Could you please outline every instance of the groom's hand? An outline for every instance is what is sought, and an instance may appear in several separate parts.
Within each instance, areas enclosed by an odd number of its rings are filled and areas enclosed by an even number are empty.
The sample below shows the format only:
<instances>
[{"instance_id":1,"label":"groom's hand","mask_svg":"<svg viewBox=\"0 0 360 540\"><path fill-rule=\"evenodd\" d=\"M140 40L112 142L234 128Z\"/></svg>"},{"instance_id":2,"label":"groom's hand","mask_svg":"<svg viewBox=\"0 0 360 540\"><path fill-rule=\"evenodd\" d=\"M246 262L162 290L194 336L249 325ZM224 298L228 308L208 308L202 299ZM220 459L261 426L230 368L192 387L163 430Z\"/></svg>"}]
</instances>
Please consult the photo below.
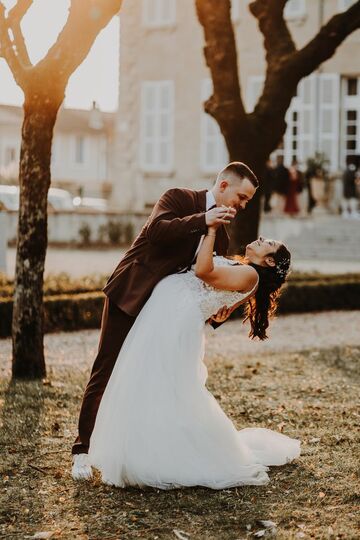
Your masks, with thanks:
<instances>
[{"instance_id":1,"label":"groom's hand","mask_svg":"<svg viewBox=\"0 0 360 540\"><path fill-rule=\"evenodd\" d=\"M229 224L236 214L235 208L223 206L213 208L207 211L205 215L206 221L206 226L219 226L222 224Z\"/></svg>"},{"instance_id":2,"label":"groom's hand","mask_svg":"<svg viewBox=\"0 0 360 540\"><path fill-rule=\"evenodd\" d=\"M210 319L211 320L217 323L221 323L227 320L233 310L233 308L228 308L227 306L223 306L217 313L213 315Z\"/></svg>"}]
</instances>

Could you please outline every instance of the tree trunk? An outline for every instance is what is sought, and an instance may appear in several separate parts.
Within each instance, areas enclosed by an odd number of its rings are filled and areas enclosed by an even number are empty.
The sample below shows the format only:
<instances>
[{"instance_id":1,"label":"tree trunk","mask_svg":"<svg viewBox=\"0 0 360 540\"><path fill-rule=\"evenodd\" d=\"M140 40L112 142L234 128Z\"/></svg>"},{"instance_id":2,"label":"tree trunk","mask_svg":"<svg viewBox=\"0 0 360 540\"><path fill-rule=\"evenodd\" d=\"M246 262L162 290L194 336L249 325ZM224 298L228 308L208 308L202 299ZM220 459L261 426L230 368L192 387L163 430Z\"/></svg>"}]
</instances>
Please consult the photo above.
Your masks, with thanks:
<instances>
[{"instance_id":1,"label":"tree trunk","mask_svg":"<svg viewBox=\"0 0 360 540\"><path fill-rule=\"evenodd\" d=\"M230 161L239 160L247 164L257 176L260 185L252 199L244 210L238 213L231 227L230 238L229 254L244 254L246 245L257 238L261 213L260 202L261 204L261 195L264 189L263 180L267 156L259 155L255 156L250 154L243 153L241 158L230 155ZM258 139L256 144L261 144Z\"/></svg>"},{"instance_id":2,"label":"tree trunk","mask_svg":"<svg viewBox=\"0 0 360 540\"><path fill-rule=\"evenodd\" d=\"M13 377L24 378L43 378L46 374L43 344L43 325L44 321L43 304L43 277L47 243L47 195L50 184L50 167L52 136L57 113L60 103L55 103L35 91L31 98L25 100L19 175L20 195L16 263L14 304L12 326L13 354Z\"/></svg>"}]
</instances>

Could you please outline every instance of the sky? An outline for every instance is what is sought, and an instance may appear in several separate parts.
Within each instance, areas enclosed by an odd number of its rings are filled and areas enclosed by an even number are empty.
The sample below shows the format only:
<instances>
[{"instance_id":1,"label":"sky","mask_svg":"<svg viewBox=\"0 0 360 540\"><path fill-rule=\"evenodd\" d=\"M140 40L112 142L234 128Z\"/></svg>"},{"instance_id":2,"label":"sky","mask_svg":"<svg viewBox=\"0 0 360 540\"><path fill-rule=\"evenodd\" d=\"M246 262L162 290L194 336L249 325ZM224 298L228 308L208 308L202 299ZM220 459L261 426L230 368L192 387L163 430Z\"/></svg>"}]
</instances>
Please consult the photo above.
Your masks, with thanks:
<instances>
[{"instance_id":1,"label":"sky","mask_svg":"<svg viewBox=\"0 0 360 540\"><path fill-rule=\"evenodd\" d=\"M71 77L66 91L65 106L74 108L89 109L92 105L95 100L103 111L113 111L117 108L118 90L118 62L119 40L119 17L114 17L109 24L98 36L88 56ZM55 41L67 18L70 0L34 0L33 4L23 20L22 27L31 61L35 63L45 56L48 49ZM16 84L10 71L4 59L0 58L0 103L7 104L21 105L23 101L23 94L21 90ZM5 7L10 8L17 2L13 0L2 0Z\"/></svg>"}]
</instances>

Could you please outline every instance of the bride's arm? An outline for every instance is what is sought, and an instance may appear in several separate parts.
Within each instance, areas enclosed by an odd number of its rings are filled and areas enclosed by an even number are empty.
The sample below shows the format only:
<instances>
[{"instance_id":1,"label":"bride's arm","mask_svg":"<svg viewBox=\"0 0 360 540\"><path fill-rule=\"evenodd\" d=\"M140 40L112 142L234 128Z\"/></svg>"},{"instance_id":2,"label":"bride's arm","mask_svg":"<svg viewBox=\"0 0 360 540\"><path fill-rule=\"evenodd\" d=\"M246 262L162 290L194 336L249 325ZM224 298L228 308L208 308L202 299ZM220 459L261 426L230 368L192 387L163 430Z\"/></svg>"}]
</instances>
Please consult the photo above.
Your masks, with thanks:
<instances>
[{"instance_id":1,"label":"bride's arm","mask_svg":"<svg viewBox=\"0 0 360 540\"><path fill-rule=\"evenodd\" d=\"M198 254L195 269L195 275L210 285L223 290L236 290L242 292L250 291L256 284L258 280L258 276L256 271L253 267L245 265L223 266L214 266L213 261L213 251L216 234L216 230L210 226L208 232L205 236Z\"/></svg>"}]
</instances>

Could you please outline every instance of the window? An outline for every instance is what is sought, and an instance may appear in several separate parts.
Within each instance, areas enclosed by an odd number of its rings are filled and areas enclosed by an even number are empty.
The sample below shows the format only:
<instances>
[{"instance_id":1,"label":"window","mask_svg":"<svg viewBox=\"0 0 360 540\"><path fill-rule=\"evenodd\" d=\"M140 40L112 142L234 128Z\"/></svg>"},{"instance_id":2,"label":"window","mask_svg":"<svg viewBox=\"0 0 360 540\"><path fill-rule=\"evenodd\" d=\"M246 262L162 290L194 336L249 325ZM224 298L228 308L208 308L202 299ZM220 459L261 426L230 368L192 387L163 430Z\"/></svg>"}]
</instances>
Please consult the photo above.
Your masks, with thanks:
<instances>
[{"instance_id":1,"label":"window","mask_svg":"<svg viewBox=\"0 0 360 540\"><path fill-rule=\"evenodd\" d=\"M338 0L338 11L345 11L349 8L354 4L356 0Z\"/></svg>"},{"instance_id":2,"label":"window","mask_svg":"<svg viewBox=\"0 0 360 540\"><path fill-rule=\"evenodd\" d=\"M205 172L217 172L227 164L228 160L228 154L223 136L217 123L211 116L204 111L202 114L201 123L201 170ZM201 96L201 106L203 107L204 101L210 97L212 90L212 83L211 79L205 79L202 81Z\"/></svg>"},{"instance_id":3,"label":"window","mask_svg":"<svg viewBox=\"0 0 360 540\"><path fill-rule=\"evenodd\" d=\"M141 110L141 151L140 158L142 169L149 171L170 171L173 165L173 126L174 104L174 86L173 81L147 81L142 83Z\"/></svg>"},{"instance_id":4,"label":"window","mask_svg":"<svg viewBox=\"0 0 360 540\"><path fill-rule=\"evenodd\" d=\"M358 82L357 78L351 78L347 79L347 95L350 96L357 95L358 93Z\"/></svg>"},{"instance_id":5,"label":"window","mask_svg":"<svg viewBox=\"0 0 360 540\"><path fill-rule=\"evenodd\" d=\"M345 146L347 155L351 155L351 154L355 153L357 145L357 132L358 116L356 110L347 110L346 113L346 142Z\"/></svg>"},{"instance_id":6,"label":"window","mask_svg":"<svg viewBox=\"0 0 360 540\"><path fill-rule=\"evenodd\" d=\"M301 81L298 86L296 94L293 98L286 115L287 129L284 138L284 150L283 152L285 164L289 165L294 158L301 162L305 162L307 158L314 153L315 112L315 81L313 75Z\"/></svg>"},{"instance_id":7,"label":"window","mask_svg":"<svg viewBox=\"0 0 360 540\"><path fill-rule=\"evenodd\" d=\"M360 78L353 78L344 78L342 89L343 87L342 109L341 113L342 121L341 161L343 168L345 165L349 156L359 155L360 151Z\"/></svg>"},{"instance_id":8,"label":"window","mask_svg":"<svg viewBox=\"0 0 360 540\"><path fill-rule=\"evenodd\" d=\"M288 0L285 7L284 12L284 17L287 19L291 19L300 18L304 16L306 12L306 4L305 0Z\"/></svg>"},{"instance_id":9,"label":"window","mask_svg":"<svg viewBox=\"0 0 360 540\"><path fill-rule=\"evenodd\" d=\"M78 164L83 164L85 160L84 157L85 151L84 153L85 147L85 140L83 136L79 136L75 137L75 163Z\"/></svg>"},{"instance_id":10,"label":"window","mask_svg":"<svg viewBox=\"0 0 360 540\"><path fill-rule=\"evenodd\" d=\"M147 27L153 27L170 26L175 24L176 18L176 0L143 0L143 24Z\"/></svg>"}]
</instances>

